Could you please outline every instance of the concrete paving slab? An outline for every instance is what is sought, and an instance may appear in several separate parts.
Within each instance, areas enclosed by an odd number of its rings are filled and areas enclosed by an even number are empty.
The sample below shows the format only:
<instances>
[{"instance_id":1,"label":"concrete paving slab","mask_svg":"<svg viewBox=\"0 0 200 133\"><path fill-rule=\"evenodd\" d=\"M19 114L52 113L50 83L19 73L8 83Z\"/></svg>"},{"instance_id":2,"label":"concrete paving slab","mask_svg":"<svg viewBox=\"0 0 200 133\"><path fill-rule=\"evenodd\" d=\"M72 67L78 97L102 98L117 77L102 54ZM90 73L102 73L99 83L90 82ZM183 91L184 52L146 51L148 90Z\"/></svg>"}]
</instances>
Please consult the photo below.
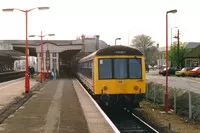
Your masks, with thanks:
<instances>
[{"instance_id":1,"label":"concrete paving slab","mask_svg":"<svg viewBox=\"0 0 200 133\"><path fill-rule=\"evenodd\" d=\"M25 83L24 79L18 79L20 80L15 80L15 82L11 81L10 81L3 83L0 84L0 108L2 108L14 100L15 100L16 97L20 97L24 96L21 94L25 92L24 81ZM36 80L32 79L30 79L30 88L31 88L38 83Z\"/></svg>"},{"instance_id":2,"label":"concrete paving slab","mask_svg":"<svg viewBox=\"0 0 200 133\"><path fill-rule=\"evenodd\" d=\"M0 133L48 133L85 133L89 133L86 121L79 102L71 80L64 79L58 80L48 82L40 92L33 97L28 101L10 117L3 122L0 126Z\"/></svg>"}]
</instances>

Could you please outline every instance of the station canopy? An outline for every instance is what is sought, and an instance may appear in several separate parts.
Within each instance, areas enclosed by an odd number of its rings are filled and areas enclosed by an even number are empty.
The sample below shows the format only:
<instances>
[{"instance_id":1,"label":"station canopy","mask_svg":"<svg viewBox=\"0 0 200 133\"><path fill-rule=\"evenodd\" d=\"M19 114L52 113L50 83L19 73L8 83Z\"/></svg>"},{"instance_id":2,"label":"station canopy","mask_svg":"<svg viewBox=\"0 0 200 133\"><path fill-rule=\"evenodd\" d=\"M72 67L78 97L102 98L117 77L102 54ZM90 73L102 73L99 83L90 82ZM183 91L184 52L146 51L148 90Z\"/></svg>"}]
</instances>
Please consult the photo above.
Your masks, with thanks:
<instances>
[{"instance_id":1,"label":"station canopy","mask_svg":"<svg viewBox=\"0 0 200 133\"><path fill-rule=\"evenodd\" d=\"M25 54L21 52L14 50L0 50L0 56L1 60L5 60L9 59L16 60L20 59L24 59Z\"/></svg>"}]
</instances>

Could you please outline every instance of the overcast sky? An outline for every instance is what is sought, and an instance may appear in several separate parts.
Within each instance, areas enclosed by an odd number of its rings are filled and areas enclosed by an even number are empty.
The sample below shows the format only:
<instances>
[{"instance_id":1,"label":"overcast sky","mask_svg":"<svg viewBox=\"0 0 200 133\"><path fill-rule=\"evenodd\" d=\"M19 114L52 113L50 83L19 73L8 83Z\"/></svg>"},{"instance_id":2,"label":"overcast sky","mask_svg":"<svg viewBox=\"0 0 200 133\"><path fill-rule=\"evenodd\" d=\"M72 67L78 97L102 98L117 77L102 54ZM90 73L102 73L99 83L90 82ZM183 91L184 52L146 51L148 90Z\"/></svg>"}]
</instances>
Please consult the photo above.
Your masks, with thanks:
<instances>
[{"instance_id":1,"label":"overcast sky","mask_svg":"<svg viewBox=\"0 0 200 133\"><path fill-rule=\"evenodd\" d=\"M171 41L171 27L178 27L181 33L180 40L183 41L189 41L200 42L200 21L199 17L200 11L198 0L1 0L0 8L13 8L28 9L41 6L49 6L51 10L43 11L33 10L28 14L29 34L39 34L42 29L44 34L53 33L57 35L54 37L48 37L48 39L74 39L82 34L90 36L96 34L100 34L100 39L109 44L114 45L114 39L121 36L122 40L117 43L119 44L126 45L131 42L131 40L135 35L144 34L151 36L153 40L163 46L165 46L165 22L166 24L165 15L167 10L177 9L178 10L177 14L169 14L169 44ZM25 39L25 14L19 11L9 12L4 12L0 11L0 40L9 39ZM173 29L173 36L175 35L176 29Z\"/></svg>"}]
</instances>

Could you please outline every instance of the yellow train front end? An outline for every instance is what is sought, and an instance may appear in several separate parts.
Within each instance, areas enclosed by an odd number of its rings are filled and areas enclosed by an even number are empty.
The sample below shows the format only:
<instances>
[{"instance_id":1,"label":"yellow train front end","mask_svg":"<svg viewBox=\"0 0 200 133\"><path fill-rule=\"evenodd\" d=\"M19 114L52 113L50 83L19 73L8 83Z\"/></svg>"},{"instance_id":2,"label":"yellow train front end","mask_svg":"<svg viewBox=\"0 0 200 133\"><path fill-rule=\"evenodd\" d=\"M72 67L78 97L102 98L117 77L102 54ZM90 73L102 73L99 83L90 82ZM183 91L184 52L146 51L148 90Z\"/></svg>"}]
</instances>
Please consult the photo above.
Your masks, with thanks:
<instances>
[{"instance_id":1,"label":"yellow train front end","mask_svg":"<svg viewBox=\"0 0 200 133\"><path fill-rule=\"evenodd\" d=\"M146 92L146 78L145 63L144 58L142 55L138 56L122 55L118 55L120 56L114 55L116 56L97 56L94 58L93 83L94 85L93 90L94 94L98 100L108 106L120 106L120 105L128 107L134 108L139 106L139 100Z\"/></svg>"},{"instance_id":2,"label":"yellow train front end","mask_svg":"<svg viewBox=\"0 0 200 133\"><path fill-rule=\"evenodd\" d=\"M140 56L101 56L94 58L94 84L94 94L98 95L99 94L142 94L146 93L146 82L145 65L141 64L145 64L144 59L144 57ZM104 61L111 62L110 64L114 61L119 61L114 64L115 65L114 67L111 65L105 64L106 68L105 68L104 72L100 72L103 65ZM138 60L138 67L134 69L134 64L132 63L131 65L130 61L134 61ZM112 74L112 70L113 68L116 68L117 70L114 70ZM120 68L122 69L120 74ZM121 63L117 64L121 61ZM129 63L124 63L127 62ZM122 66L121 68L120 65Z\"/></svg>"}]
</instances>

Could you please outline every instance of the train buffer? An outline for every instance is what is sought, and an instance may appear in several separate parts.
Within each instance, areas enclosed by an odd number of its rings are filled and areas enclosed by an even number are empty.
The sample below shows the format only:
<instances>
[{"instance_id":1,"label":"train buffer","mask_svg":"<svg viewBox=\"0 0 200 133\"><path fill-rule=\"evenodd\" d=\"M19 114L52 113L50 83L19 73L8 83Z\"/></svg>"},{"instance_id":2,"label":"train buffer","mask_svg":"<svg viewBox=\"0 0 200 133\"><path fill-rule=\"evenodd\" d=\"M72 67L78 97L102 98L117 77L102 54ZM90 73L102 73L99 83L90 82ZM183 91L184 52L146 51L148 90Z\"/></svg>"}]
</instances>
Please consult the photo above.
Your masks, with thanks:
<instances>
[{"instance_id":1,"label":"train buffer","mask_svg":"<svg viewBox=\"0 0 200 133\"><path fill-rule=\"evenodd\" d=\"M106 121L104 117L97 109L88 96L83 90L77 80L73 79L59 79L55 80L51 80L38 91L24 104L16 111L0 124L0 133L67 133L65 132L74 133L103 133L101 132L108 133L114 133L113 127Z\"/></svg>"}]
</instances>

